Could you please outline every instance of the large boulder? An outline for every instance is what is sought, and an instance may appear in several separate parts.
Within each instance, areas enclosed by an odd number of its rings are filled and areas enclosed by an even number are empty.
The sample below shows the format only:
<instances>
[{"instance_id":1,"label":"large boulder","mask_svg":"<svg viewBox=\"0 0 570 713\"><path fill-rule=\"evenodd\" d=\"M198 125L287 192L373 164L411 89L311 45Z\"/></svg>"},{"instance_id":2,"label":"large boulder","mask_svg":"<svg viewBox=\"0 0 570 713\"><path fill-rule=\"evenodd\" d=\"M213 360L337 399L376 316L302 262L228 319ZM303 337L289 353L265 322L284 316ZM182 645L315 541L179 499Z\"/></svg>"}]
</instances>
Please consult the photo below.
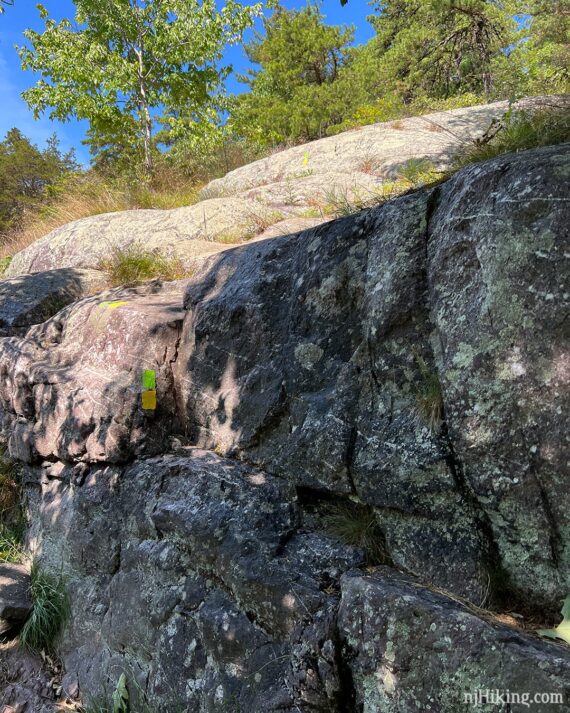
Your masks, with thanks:
<instances>
[{"instance_id":1,"label":"large boulder","mask_svg":"<svg viewBox=\"0 0 570 713\"><path fill-rule=\"evenodd\" d=\"M348 572L341 580L342 597L339 612L338 625L343 647L343 657L355 690L355 709L362 713L414 713L419 710L428 710L434 713L463 713L473 709L485 711L536 711L540 713L567 712L570 689L570 649L562 644L545 646L536 636L523 633L491 616L486 616L450 598L421 586L410 578L383 568L366 575L359 571Z\"/></svg>"},{"instance_id":2,"label":"large boulder","mask_svg":"<svg viewBox=\"0 0 570 713\"><path fill-rule=\"evenodd\" d=\"M0 280L0 336L7 336L24 333L30 326L44 322L72 302L105 288L107 280L105 273L93 270L62 268Z\"/></svg>"},{"instance_id":3,"label":"large boulder","mask_svg":"<svg viewBox=\"0 0 570 713\"><path fill-rule=\"evenodd\" d=\"M363 553L325 536L301 531L301 514L292 486L279 478L197 449L188 450L138 462L124 470L107 466L92 466L79 481L73 467L63 468L56 478L38 468L27 472L35 520L29 537L40 554L43 567L63 567L73 594L72 617L62 645L67 688L91 696L112 691L121 672L125 672L134 699L141 690L162 709L192 711L242 710L251 713L308 710L342 710L334 623L339 591L333 585L344 571L363 562Z\"/></svg>"},{"instance_id":4,"label":"large boulder","mask_svg":"<svg viewBox=\"0 0 570 713\"><path fill-rule=\"evenodd\" d=\"M69 577L75 615L62 644L71 689L77 683L90 695L125 671L134 694L140 689L166 709L272 711L464 711L469 704L457 697L480 688L557 692L568 675L568 650L502 626L479 609L483 606L551 624L570 588L568 473L567 274L562 263L568 253L570 144L510 155L467 168L447 182L329 224L235 248L209 258L190 280L111 292L80 300L20 337L0 339L0 415L11 455L27 462L24 478L33 524L28 540L44 567L63 567ZM149 369L156 373L157 410L144 408L142 374ZM393 569L373 570L382 560Z\"/></svg>"},{"instance_id":5,"label":"large boulder","mask_svg":"<svg viewBox=\"0 0 570 713\"><path fill-rule=\"evenodd\" d=\"M566 184L570 163L569 145L503 157L465 170L440 187L403 197L379 208L296 235L233 250L210 260L200 277L189 284L185 304L188 311L175 367L189 434L195 443L244 457L303 486L340 494L353 494L375 508L395 562L480 602L491 585L492 592L555 609L570 585L567 450L568 383L565 356L568 290L563 263L569 235Z\"/></svg>"},{"instance_id":6,"label":"large boulder","mask_svg":"<svg viewBox=\"0 0 570 713\"><path fill-rule=\"evenodd\" d=\"M290 148L231 171L222 178L211 181L205 191L206 195L234 195L243 191L245 187L256 187L289 182L295 184L298 176L331 177L328 182L329 190L343 186L333 176L342 174L356 176L366 171L388 179L398 178L403 167L409 160L426 160L438 170L446 170L457 151L483 135L494 120L500 120L510 105L506 100L488 104L436 112L421 116L370 125ZM567 96L528 97L515 103L513 108L529 111L566 106L570 100Z\"/></svg>"},{"instance_id":7,"label":"large boulder","mask_svg":"<svg viewBox=\"0 0 570 713\"><path fill-rule=\"evenodd\" d=\"M32 328L23 339L0 339L0 384L3 429L11 455L24 461L46 458L114 462L127 460L137 455L161 452L168 445L168 436L181 430L177 416L177 394L173 383L171 365L176 359L176 349L182 321L182 296L186 282L175 282L164 285L153 283L143 287L111 291L90 297L69 306L45 323ZM142 400L144 371L155 371L157 407L148 410Z\"/></svg>"},{"instance_id":8,"label":"large boulder","mask_svg":"<svg viewBox=\"0 0 570 713\"><path fill-rule=\"evenodd\" d=\"M0 635L12 628L21 626L31 611L32 603L30 589L30 578L29 569L25 565L19 564L0 562Z\"/></svg>"},{"instance_id":9,"label":"large boulder","mask_svg":"<svg viewBox=\"0 0 570 713\"><path fill-rule=\"evenodd\" d=\"M564 454L567 436L564 371L565 305L569 291L563 284L562 256L568 241L568 214L563 181L570 164L568 145L503 157L465 170L440 187L416 192L375 209L304 232L240 247L210 258L192 280L162 287L156 294L116 292L113 298L84 299L21 339L2 342L0 405L12 455L29 461L55 457L66 461L119 462L161 451L179 433L199 446L246 460L316 494L356 499L374 511L392 562L476 602L517 601L520 606L556 611L570 584L568 493ZM146 368L157 369L159 409L151 414L141 408L140 374Z\"/></svg>"},{"instance_id":10,"label":"large boulder","mask_svg":"<svg viewBox=\"0 0 570 713\"><path fill-rule=\"evenodd\" d=\"M172 210L133 210L88 217L58 228L15 255L6 271L6 277L64 267L93 268L114 249L124 250L135 244L174 256L190 267L200 263L204 257L227 249L229 244L243 242L264 234L269 227L280 224L283 231L292 220L323 223L331 217L346 213L408 189L412 183L400 180L409 161L436 171L448 169L455 154L486 131L492 122L501 118L509 106L507 101L440 112L424 116L372 125L282 151L238 169L209 183L197 204ZM519 101L517 107L533 110L549 106L565 106L569 101L567 97L537 97Z\"/></svg>"}]
</instances>

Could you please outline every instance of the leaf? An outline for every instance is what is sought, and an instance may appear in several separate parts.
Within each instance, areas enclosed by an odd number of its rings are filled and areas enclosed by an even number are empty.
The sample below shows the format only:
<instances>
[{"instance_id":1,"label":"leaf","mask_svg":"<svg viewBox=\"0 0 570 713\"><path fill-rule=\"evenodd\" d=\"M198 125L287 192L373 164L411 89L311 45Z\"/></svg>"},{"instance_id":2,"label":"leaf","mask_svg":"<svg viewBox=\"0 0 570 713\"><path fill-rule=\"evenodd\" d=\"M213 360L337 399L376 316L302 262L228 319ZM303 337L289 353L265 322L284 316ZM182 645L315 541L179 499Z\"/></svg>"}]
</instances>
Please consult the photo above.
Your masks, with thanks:
<instances>
[{"instance_id":1,"label":"leaf","mask_svg":"<svg viewBox=\"0 0 570 713\"><path fill-rule=\"evenodd\" d=\"M549 638L565 640L564 641L570 645L570 594L565 600L561 612L563 616L563 620L556 629L538 630L537 633L541 636Z\"/></svg>"},{"instance_id":2,"label":"leaf","mask_svg":"<svg viewBox=\"0 0 570 713\"><path fill-rule=\"evenodd\" d=\"M128 708L129 696L125 674L123 673L119 678L117 685L112 697L113 713L128 713Z\"/></svg>"}]
</instances>

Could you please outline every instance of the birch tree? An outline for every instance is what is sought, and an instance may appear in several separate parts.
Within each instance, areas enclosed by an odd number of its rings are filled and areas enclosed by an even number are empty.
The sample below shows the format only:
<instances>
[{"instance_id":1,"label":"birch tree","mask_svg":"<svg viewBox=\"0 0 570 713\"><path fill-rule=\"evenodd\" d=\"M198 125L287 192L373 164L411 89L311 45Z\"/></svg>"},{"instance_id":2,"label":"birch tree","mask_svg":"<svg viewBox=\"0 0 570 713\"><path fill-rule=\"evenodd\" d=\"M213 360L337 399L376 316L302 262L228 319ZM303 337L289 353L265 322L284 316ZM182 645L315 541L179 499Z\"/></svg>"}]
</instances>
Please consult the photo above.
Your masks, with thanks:
<instances>
[{"instance_id":1,"label":"birch tree","mask_svg":"<svg viewBox=\"0 0 570 713\"><path fill-rule=\"evenodd\" d=\"M262 11L262 3L245 6L236 0L227 0L222 9L217 9L216 0L75 0L75 18L54 22L43 5L38 7L45 24L43 31L25 30L28 45L18 48L23 68L38 73L40 77L34 86L24 92L24 98L37 117L47 111L52 119L87 119L91 134L100 137L121 135L139 150L144 175L150 176L153 169L153 135L159 116L176 110L177 105L193 106L198 113L208 104L225 73L217 67L226 45L239 42L244 32Z\"/></svg>"}]
</instances>

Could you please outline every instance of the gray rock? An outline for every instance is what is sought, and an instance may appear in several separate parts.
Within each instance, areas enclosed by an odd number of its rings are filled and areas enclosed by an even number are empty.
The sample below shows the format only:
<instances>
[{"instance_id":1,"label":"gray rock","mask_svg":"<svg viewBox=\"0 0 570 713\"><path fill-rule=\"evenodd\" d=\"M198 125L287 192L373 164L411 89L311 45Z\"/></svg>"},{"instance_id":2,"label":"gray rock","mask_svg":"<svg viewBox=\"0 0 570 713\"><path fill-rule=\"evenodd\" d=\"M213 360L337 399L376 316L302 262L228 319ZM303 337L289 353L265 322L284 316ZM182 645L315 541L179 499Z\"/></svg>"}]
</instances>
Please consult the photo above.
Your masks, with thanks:
<instances>
[{"instance_id":1,"label":"gray rock","mask_svg":"<svg viewBox=\"0 0 570 713\"><path fill-rule=\"evenodd\" d=\"M429 710L435 713L465 713L470 710L493 711L536 711L542 713L570 710L570 649L563 645L546 643L537 638L500 623L492 617L484 618L455 600L421 586L409 578L386 568L367 575L358 571L348 572L341 580L342 597L339 612L338 625L343 647L343 657L355 690L355 710L365 713L414 713L419 710ZM533 697L538 694L555 694L561 697L557 703L546 704ZM509 701L504 695L525 696L517 702L514 697Z\"/></svg>"},{"instance_id":2,"label":"gray rock","mask_svg":"<svg viewBox=\"0 0 570 713\"><path fill-rule=\"evenodd\" d=\"M155 704L192 711L220 710L258 712L320 708L336 711L340 686L333 642L337 593L327 588L343 571L362 563L362 553L324 536L300 531L300 513L292 486L284 480L204 451L190 449L181 455L168 455L139 462L123 470L107 466L93 466L81 487L73 485L73 467L60 468L59 478L46 477L37 469L27 471L34 517L30 540L40 553L43 568L62 567L69 578L73 610L62 651L69 685L78 682L83 694L94 694L115 683L121 671L127 671L129 681L144 680L144 690ZM41 485L41 495L33 481Z\"/></svg>"},{"instance_id":3,"label":"gray rock","mask_svg":"<svg viewBox=\"0 0 570 713\"><path fill-rule=\"evenodd\" d=\"M8 437L10 455L25 461L56 457L62 460L78 460L120 462L139 455L163 451L171 433L180 432L176 411L176 393L172 380L171 364L176 358L177 343L182 321L182 296L185 283L176 282L163 285L156 283L141 288L109 291L87 298L68 307L51 320L33 328L20 340L0 340L0 366L4 432ZM157 410L144 410L142 402L142 375L145 370L156 371Z\"/></svg>"},{"instance_id":4,"label":"gray rock","mask_svg":"<svg viewBox=\"0 0 570 713\"><path fill-rule=\"evenodd\" d=\"M106 284L106 275L100 271L64 268L0 280L0 336L9 336L13 334L23 333L32 325L44 322L66 306L92 292L103 289Z\"/></svg>"},{"instance_id":5,"label":"gray rock","mask_svg":"<svg viewBox=\"0 0 570 713\"><path fill-rule=\"evenodd\" d=\"M403 188L393 184L408 160L426 160L439 170L447 169L457 151L484 133L493 121L501 118L509 106L508 101L451 110L403 120L372 125L285 150L231 172L224 177L213 181L204 189L201 201L194 205L171 210L132 210L88 217L58 228L15 255L5 274L12 276L64 267L96 268L100 260L113 249L123 250L134 244L175 256L192 268L208 256L228 249L228 243L239 243L259 235L275 234L300 221L325 222L334 214L335 207L372 202ZM552 96L523 99L517 105L528 109L567 105L569 98Z\"/></svg>"},{"instance_id":6,"label":"gray rock","mask_svg":"<svg viewBox=\"0 0 570 713\"><path fill-rule=\"evenodd\" d=\"M0 634L11 628L22 624L30 613L32 606L29 569L24 565L8 563L0 563Z\"/></svg>"},{"instance_id":7,"label":"gray rock","mask_svg":"<svg viewBox=\"0 0 570 713\"><path fill-rule=\"evenodd\" d=\"M568 500L567 273L562 264L568 251L570 144L506 156L466 169L436 188L418 191L371 210L299 233L249 244L209 258L189 281L111 292L75 303L20 338L0 339L0 412L11 455L27 462L25 480L33 526L28 540L44 566L67 571L75 610L62 647L69 683L92 695L116 682L121 672L166 710L237 711L466 711L460 696L478 689L567 692L569 650L501 625L473 605L515 608L522 614L550 618L570 589ZM344 575L339 613L339 578L355 567L371 566L364 553L322 532L323 514L331 505L350 501L374 516L390 562L407 574L371 569ZM148 367L157 371L159 408L152 416L141 408L141 373Z\"/></svg>"},{"instance_id":8,"label":"gray rock","mask_svg":"<svg viewBox=\"0 0 570 713\"><path fill-rule=\"evenodd\" d=\"M447 424L459 481L474 495L496 547L511 588L516 590L520 599L536 601L547 607L570 591L570 497L568 464L570 455L568 346L570 337L570 291L568 186L570 177L570 144L503 158L464 170L445 185L430 223L428 249L428 274L430 301Z\"/></svg>"},{"instance_id":9,"label":"gray rock","mask_svg":"<svg viewBox=\"0 0 570 713\"><path fill-rule=\"evenodd\" d=\"M65 460L120 462L165 450L171 436L182 434L195 445L238 457L310 491L354 497L374 509L392 562L478 603L505 598L556 612L570 585L566 459L567 428L563 376L567 288L563 286L563 251L568 242L568 214L562 179L569 169L568 145L503 157L465 170L440 187L416 192L374 209L300 233L251 244L210 258L190 281L81 301L22 339L0 343L0 406L12 456L28 461L53 457ZM159 408L152 417L141 410L140 372L155 365L159 380ZM128 304L109 310L110 299ZM185 317L180 303L185 286Z\"/></svg>"}]
</instances>

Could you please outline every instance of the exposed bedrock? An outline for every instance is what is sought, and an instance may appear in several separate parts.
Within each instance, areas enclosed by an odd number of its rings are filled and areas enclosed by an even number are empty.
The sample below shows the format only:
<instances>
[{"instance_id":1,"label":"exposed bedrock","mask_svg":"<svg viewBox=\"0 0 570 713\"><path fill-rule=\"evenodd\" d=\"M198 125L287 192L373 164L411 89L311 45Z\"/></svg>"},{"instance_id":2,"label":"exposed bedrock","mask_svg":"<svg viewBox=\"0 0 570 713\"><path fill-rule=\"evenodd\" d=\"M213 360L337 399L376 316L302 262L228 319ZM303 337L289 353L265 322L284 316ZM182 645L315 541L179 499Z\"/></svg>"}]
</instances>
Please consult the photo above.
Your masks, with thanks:
<instances>
[{"instance_id":1,"label":"exposed bedrock","mask_svg":"<svg viewBox=\"0 0 570 713\"><path fill-rule=\"evenodd\" d=\"M474 603L542 616L556 612L570 589L568 433L568 287L570 145L511 155L467 168L443 184L308 231L243 246L211 257L191 280L109 292L78 301L23 336L0 340L0 415L11 455L25 462L33 525L29 543L45 562L62 563L72 582L74 615L63 645L68 680L92 691L126 666L152 698L172 705L172 681L185 682L183 703L196 711L392 711L465 711L457 692L489 682L513 690L538 666L543 690L558 690L568 672L568 649L501 625L428 588L439 588ZM356 501L376 518L390 568L372 568L364 553L328 536L307 506ZM141 374L150 369L157 374L157 410L142 409ZM430 678L423 694L417 676Z\"/></svg>"}]
</instances>

